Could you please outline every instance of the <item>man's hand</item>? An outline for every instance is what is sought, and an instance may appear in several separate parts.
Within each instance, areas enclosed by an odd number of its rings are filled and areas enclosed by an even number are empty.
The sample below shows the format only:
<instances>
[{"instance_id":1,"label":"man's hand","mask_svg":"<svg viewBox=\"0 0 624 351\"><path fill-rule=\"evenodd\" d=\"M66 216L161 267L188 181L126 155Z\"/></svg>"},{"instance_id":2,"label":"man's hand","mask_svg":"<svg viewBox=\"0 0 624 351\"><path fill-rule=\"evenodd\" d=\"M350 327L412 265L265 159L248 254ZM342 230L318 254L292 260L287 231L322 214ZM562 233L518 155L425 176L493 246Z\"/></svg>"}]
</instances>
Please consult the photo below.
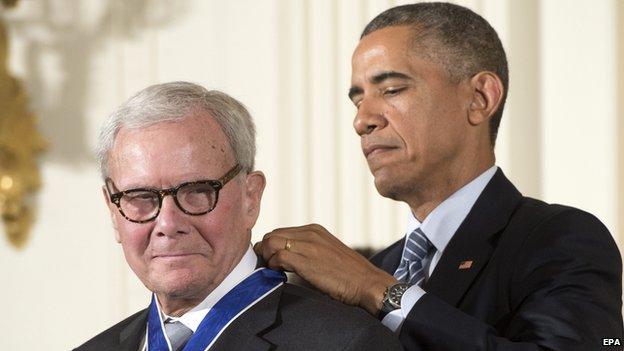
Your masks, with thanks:
<instances>
[{"instance_id":1,"label":"man's hand","mask_svg":"<svg viewBox=\"0 0 624 351\"><path fill-rule=\"evenodd\" d=\"M376 267L365 258L345 245L323 227L317 224L311 224L307 226L283 228L277 229L265 235L262 241L255 244L254 250L266 260L268 268L293 271L318 289L337 300L350 305L360 306L373 315L377 315L380 309L385 289L397 281L393 276Z\"/></svg>"}]
</instances>

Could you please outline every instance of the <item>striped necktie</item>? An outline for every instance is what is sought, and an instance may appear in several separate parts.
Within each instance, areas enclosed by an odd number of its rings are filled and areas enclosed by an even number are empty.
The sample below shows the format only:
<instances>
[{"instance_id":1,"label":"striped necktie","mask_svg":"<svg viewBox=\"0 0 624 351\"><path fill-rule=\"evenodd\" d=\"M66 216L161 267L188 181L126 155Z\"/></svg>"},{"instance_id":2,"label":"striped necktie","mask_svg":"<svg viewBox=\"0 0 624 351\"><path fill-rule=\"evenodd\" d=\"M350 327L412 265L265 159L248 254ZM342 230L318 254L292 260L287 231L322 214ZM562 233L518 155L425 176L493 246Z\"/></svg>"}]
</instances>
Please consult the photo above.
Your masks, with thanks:
<instances>
[{"instance_id":1,"label":"striped necktie","mask_svg":"<svg viewBox=\"0 0 624 351\"><path fill-rule=\"evenodd\" d=\"M417 228L407 237L400 265L394 273L394 277L401 282L406 282L417 285L421 285L425 275L424 269L422 263L423 259L427 257L435 248L425 235L421 229Z\"/></svg>"}]
</instances>

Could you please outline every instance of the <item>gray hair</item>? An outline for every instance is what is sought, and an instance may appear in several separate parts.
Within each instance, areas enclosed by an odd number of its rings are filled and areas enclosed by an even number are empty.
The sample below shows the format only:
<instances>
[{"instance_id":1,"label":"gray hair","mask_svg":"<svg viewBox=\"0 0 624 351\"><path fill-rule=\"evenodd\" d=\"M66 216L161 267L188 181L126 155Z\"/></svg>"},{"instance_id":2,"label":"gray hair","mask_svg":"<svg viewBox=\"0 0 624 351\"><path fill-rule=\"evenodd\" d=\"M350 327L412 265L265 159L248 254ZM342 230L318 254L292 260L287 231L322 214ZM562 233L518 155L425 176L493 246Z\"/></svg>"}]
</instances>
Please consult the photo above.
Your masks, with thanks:
<instances>
[{"instance_id":1,"label":"gray hair","mask_svg":"<svg viewBox=\"0 0 624 351\"><path fill-rule=\"evenodd\" d=\"M218 123L226 136L233 151L236 160L248 174L253 170L256 150L255 141L255 128L252 118L244 105L232 97L222 92L215 90L209 90L197 84L186 82L170 82L150 86L140 91L116 109L109 117L100 130L96 152L99 169L104 180L108 175L108 162L109 154L119 131L123 128L137 129L146 127L157 123L182 120L195 110L208 112Z\"/></svg>"},{"instance_id":2,"label":"gray hair","mask_svg":"<svg viewBox=\"0 0 624 351\"><path fill-rule=\"evenodd\" d=\"M505 52L501 42L496 32L484 18L467 8L449 3L434 2L398 6L387 10L375 17L364 29L361 38L377 30L392 26L411 26L414 31L414 40L422 43L416 47L426 56L441 64L454 80L458 81L472 76L482 71L492 71L502 80L504 92L500 106L490 120L490 142L494 146L503 111L508 89L508 65Z\"/></svg>"}]
</instances>

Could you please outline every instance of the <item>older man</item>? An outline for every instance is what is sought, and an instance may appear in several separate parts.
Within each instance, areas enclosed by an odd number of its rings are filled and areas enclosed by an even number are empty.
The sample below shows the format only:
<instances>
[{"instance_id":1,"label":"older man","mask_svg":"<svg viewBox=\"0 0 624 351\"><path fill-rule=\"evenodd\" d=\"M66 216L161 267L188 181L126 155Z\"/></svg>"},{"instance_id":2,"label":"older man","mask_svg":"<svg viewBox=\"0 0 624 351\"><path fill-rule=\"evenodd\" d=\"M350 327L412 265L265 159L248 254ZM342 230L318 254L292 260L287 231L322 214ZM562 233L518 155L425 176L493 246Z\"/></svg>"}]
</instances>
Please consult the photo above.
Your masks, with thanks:
<instances>
[{"instance_id":1,"label":"older man","mask_svg":"<svg viewBox=\"0 0 624 351\"><path fill-rule=\"evenodd\" d=\"M128 264L142 282L154 294L150 307L133 315L82 345L77 350L262 350L274 348L292 350L359 350L400 349L400 344L394 335L361 310L343 305L308 289L286 284L283 273L260 267L250 244L250 235L259 213L265 179L262 173L254 170L255 142L254 125L246 109L234 99L220 92L207 90L191 83L177 82L152 86L138 93L115 111L101 131L98 152L104 181L103 194L110 211L116 239L121 244Z\"/></svg>"},{"instance_id":2,"label":"older man","mask_svg":"<svg viewBox=\"0 0 624 351\"><path fill-rule=\"evenodd\" d=\"M363 307L398 334L406 350L597 350L604 347L603 339L622 344L621 285L621 256L608 230L592 215L570 207L549 204L522 196L495 165L494 145L508 86L507 58L497 34L485 20L468 9L448 3L421 3L390 8L367 24L352 58L352 85L348 95L358 109L353 123L380 195L409 204L412 216L405 237L368 261L347 248L319 225L274 230L256 248L272 267L294 271L338 300Z\"/></svg>"}]
</instances>

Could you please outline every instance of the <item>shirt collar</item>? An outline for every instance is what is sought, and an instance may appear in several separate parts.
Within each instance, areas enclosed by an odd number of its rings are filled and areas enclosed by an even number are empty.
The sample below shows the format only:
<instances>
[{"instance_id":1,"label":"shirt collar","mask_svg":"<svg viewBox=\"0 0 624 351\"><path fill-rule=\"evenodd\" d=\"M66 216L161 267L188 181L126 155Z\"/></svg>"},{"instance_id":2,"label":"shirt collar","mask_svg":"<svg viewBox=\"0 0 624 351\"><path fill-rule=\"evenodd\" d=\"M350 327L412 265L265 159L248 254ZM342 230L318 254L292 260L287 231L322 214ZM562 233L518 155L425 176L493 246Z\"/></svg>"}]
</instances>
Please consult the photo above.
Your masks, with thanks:
<instances>
[{"instance_id":1,"label":"shirt collar","mask_svg":"<svg viewBox=\"0 0 624 351\"><path fill-rule=\"evenodd\" d=\"M442 253L461 224L467 216L476 201L498 169L498 166L493 166L458 190L436 207L425 219L422 223L418 221L410 210L409 212L406 236L416 229L420 227L424 234L435 247L438 252Z\"/></svg>"},{"instance_id":2,"label":"shirt collar","mask_svg":"<svg viewBox=\"0 0 624 351\"><path fill-rule=\"evenodd\" d=\"M250 243L250 245L240 261L226 277L203 301L180 317L173 317L165 315L160 309L160 304L157 303L158 310L161 314L163 321L169 318L174 321L179 321L195 332L201 322L213 306L226 294L254 271L257 263L257 257Z\"/></svg>"}]
</instances>

